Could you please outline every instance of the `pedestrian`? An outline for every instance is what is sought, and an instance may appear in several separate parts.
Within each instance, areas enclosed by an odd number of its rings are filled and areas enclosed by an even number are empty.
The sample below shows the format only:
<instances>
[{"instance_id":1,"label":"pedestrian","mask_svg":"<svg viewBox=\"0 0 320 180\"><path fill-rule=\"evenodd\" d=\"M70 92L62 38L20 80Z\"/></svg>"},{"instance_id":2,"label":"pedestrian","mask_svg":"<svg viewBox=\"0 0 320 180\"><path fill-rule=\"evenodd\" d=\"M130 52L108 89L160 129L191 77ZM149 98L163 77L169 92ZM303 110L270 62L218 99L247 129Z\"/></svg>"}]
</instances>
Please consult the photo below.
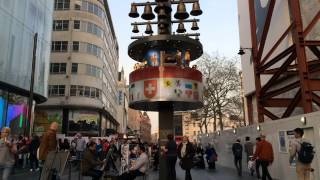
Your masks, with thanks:
<instances>
[{"instance_id":1,"label":"pedestrian","mask_svg":"<svg viewBox=\"0 0 320 180\"><path fill-rule=\"evenodd\" d=\"M88 148L84 153L83 159L81 162L82 169L81 170L81 174L85 176L89 176L92 177L92 180L98 180L102 177L103 173L103 171L95 169L98 167L96 166L102 166L105 162L98 159L96 155L96 143L93 141L92 141L88 143Z\"/></svg>"},{"instance_id":2,"label":"pedestrian","mask_svg":"<svg viewBox=\"0 0 320 180\"><path fill-rule=\"evenodd\" d=\"M129 168L129 172L122 174L120 177L121 180L134 180L136 177L145 175L146 172L148 168L148 164L149 160L147 153L146 155L146 150L145 146L144 146L140 144L138 150L139 157L138 157L133 166Z\"/></svg>"},{"instance_id":3,"label":"pedestrian","mask_svg":"<svg viewBox=\"0 0 320 180\"><path fill-rule=\"evenodd\" d=\"M158 144L154 144L152 147L152 151L153 161L154 159L153 164L153 170L156 171L158 170L159 163L160 153L160 148Z\"/></svg>"},{"instance_id":4,"label":"pedestrian","mask_svg":"<svg viewBox=\"0 0 320 180\"><path fill-rule=\"evenodd\" d=\"M207 162L209 170L210 169L215 170L216 166L215 167L215 163L217 160L218 156L214 147L214 146L209 143L208 142L208 146L207 146L205 151L206 157Z\"/></svg>"},{"instance_id":5,"label":"pedestrian","mask_svg":"<svg viewBox=\"0 0 320 180\"><path fill-rule=\"evenodd\" d=\"M251 142L250 137L246 136L248 137L245 137L245 139L244 150L246 154L247 162L249 162L250 158L250 156L253 156L253 150L254 144Z\"/></svg>"},{"instance_id":6,"label":"pedestrian","mask_svg":"<svg viewBox=\"0 0 320 180\"><path fill-rule=\"evenodd\" d=\"M266 180L267 178L270 180L272 180L272 178L268 170L268 166L272 164L274 159L274 155L273 151L272 144L266 140L266 136L265 135L261 135L260 138L261 138L261 142L259 142L255 152L254 155L253 159L259 159L261 167L262 167L262 180Z\"/></svg>"},{"instance_id":7,"label":"pedestrian","mask_svg":"<svg viewBox=\"0 0 320 180\"><path fill-rule=\"evenodd\" d=\"M256 172L257 178L260 179L261 177L260 168L261 164L259 158L258 160L258 156L256 159L251 158L254 160L255 160ZM256 150L257 148L258 147L260 142L261 142L261 138L259 137L257 137L256 140Z\"/></svg>"},{"instance_id":8,"label":"pedestrian","mask_svg":"<svg viewBox=\"0 0 320 180\"><path fill-rule=\"evenodd\" d=\"M232 147L232 151L234 156L234 163L237 170L239 176L242 176L242 161L243 147L240 142L241 142L240 139L237 139L235 143L234 143Z\"/></svg>"},{"instance_id":9,"label":"pedestrian","mask_svg":"<svg viewBox=\"0 0 320 180\"><path fill-rule=\"evenodd\" d=\"M39 169L39 165L37 155L37 151L40 145L40 140L38 136L36 135L35 134L32 138L29 149L30 151L30 171L38 171Z\"/></svg>"},{"instance_id":10,"label":"pedestrian","mask_svg":"<svg viewBox=\"0 0 320 180\"><path fill-rule=\"evenodd\" d=\"M290 162L291 164L295 158L296 162L296 171L298 179L299 180L310 180L310 172L312 171L311 164L314 157L314 152L313 148L314 148L311 144L307 139L303 138L304 132L304 130L300 128L295 128L294 131L295 140L290 144Z\"/></svg>"},{"instance_id":11,"label":"pedestrian","mask_svg":"<svg viewBox=\"0 0 320 180\"><path fill-rule=\"evenodd\" d=\"M86 142L84 138L81 137L83 136L79 133L77 134L76 147L76 152L77 160L82 160L84 151L85 151L86 147Z\"/></svg>"},{"instance_id":12,"label":"pedestrian","mask_svg":"<svg viewBox=\"0 0 320 180\"><path fill-rule=\"evenodd\" d=\"M38 158L40 161L40 176L41 174L42 168L49 152L52 151L56 151L57 149L57 142L56 135L58 128L58 123L56 122L52 122L50 125L50 126L46 133L43 134L39 148L39 158Z\"/></svg>"},{"instance_id":13,"label":"pedestrian","mask_svg":"<svg viewBox=\"0 0 320 180\"><path fill-rule=\"evenodd\" d=\"M17 148L16 144L14 144L10 136L9 136L11 129L6 127L5 127L1 129L0 148L0 168L2 171L2 180L6 180L10 179L8 178L13 167L15 163L15 158L14 156L16 152L17 154Z\"/></svg>"},{"instance_id":14,"label":"pedestrian","mask_svg":"<svg viewBox=\"0 0 320 180\"><path fill-rule=\"evenodd\" d=\"M172 134L168 134L167 137L168 141L165 147L165 153L167 168L168 175L167 179L170 180L176 180L176 172L175 167L177 159L177 145Z\"/></svg>"},{"instance_id":15,"label":"pedestrian","mask_svg":"<svg viewBox=\"0 0 320 180\"><path fill-rule=\"evenodd\" d=\"M194 152L195 154L194 146L189 141L187 136L184 136L183 139L182 144L181 142L178 148L178 156L180 160L180 164L181 168L185 170L185 180L192 180L191 171L191 170L193 166L193 162Z\"/></svg>"}]
</instances>

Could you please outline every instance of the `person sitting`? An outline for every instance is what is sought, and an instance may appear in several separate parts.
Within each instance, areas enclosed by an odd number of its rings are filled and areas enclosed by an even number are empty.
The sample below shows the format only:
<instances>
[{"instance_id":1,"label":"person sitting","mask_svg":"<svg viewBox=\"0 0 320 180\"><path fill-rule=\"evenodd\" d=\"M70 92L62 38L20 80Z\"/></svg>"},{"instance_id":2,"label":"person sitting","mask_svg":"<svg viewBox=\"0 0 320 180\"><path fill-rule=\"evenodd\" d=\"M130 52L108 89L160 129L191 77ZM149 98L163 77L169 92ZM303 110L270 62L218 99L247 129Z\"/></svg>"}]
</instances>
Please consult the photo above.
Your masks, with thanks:
<instances>
[{"instance_id":1,"label":"person sitting","mask_svg":"<svg viewBox=\"0 0 320 180\"><path fill-rule=\"evenodd\" d=\"M146 150L144 146L140 146L139 149L139 156L134 164L129 170L129 172L122 174L120 178L122 180L133 180L138 176L142 176L146 173L148 166L148 155L146 154Z\"/></svg>"},{"instance_id":2,"label":"person sitting","mask_svg":"<svg viewBox=\"0 0 320 180\"><path fill-rule=\"evenodd\" d=\"M81 163L82 167L81 171L82 175L87 176L91 176L92 178L92 180L98 180L102 177L103 173L103 171L95 169L98 168L96 167L102 165L106 162L104 161L100 161L96 156L96 143L92 141L88 143L88 149L85 151L83 159Z\"/></svg>"}]
</instances>

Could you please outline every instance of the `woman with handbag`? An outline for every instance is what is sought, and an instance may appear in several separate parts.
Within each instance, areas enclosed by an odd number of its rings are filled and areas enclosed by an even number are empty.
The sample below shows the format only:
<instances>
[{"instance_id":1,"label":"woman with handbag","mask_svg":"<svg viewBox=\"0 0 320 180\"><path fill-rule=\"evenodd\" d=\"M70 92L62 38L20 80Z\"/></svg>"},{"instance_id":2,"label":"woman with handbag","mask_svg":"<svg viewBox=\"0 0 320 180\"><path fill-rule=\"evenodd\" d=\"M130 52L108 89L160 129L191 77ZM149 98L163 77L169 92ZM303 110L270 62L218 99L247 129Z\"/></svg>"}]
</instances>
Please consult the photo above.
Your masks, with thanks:
<instances>
[{"instance_id":1,"label":"woman with handbag","mask_svg":"<svg viewBox=\"0 0 320 180\"><path fill-rule=\"evenodd\" d=\"M189 141L187 136L184 136L183 139L182 144L181 142L178 148L178 156L180 160L180 163L179 163L182 169L183 169L186 171L185 176L185 180L192 180L191 174L191 170L193 166L193 159L195 151L193 146Z\"/></svg>"}]
</instances>

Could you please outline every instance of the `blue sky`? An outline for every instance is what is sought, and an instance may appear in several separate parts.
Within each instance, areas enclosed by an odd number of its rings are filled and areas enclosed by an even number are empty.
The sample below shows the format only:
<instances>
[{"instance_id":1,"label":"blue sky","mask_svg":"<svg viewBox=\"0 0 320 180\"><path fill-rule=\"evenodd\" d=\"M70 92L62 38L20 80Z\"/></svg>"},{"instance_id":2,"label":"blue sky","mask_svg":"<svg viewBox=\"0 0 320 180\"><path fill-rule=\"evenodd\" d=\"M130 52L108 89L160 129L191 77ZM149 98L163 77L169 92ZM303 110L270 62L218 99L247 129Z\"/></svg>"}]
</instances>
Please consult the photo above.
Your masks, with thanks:
<instances>
[{"instance_id":1,"label":"blue sky","mask_svg":"<svg viewBox=\"0 0 320 180\"><path fill-rule=\"evenodd\" d=\"M197 31L201 34L200 40L203 45L204 52L210 53L217 52L221 55L232 57L236 56L239 49L238 13L237 10L237 0L200 0L200 6L203 11L203 15L196 17L201 19L198 25L201 29ZM125 74L127 75L132 71L135 61L129 58L127 54L127 47L132 41L130 37L133 35L141 35L131 33L132 27L130 22L141 21L141 19L133 19L128 16L132 0L108 0L116 34L119 46L119 54L120 68L124 66ZM152 121L152 130L157 129L157 121L156 114L150 114ZM187 7L188 13L192 9L192 4L188 4ZM143 12L143 6L138 9L140 16ZM190 27L192 25L185 25L187 31L191 32ZM140 33L145 30L145 27L140 27ZM136 0L133 2L147 2L142 0ZM173 12L176 12L176 7L174 5ZM176 30L176 26L174 26L172 30Z\"/></svg>"}]
</instances>

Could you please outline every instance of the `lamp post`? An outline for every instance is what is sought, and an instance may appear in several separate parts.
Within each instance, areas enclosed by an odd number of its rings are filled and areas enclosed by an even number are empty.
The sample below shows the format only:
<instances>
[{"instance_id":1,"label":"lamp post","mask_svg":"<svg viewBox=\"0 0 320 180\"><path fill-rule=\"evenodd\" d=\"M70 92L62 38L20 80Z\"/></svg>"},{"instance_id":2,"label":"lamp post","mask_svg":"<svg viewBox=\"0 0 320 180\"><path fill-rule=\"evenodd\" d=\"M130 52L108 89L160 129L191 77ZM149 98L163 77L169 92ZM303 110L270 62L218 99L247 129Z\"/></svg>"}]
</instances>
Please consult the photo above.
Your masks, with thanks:
<instances>
[{"instance_id":1,"label":"lamp post","mask_svg":"<svg viewBox=\"0 0 320 180\"><path fill-rule=\"evenodd\" d=\"M203 106L202 99L202 73L195 68L189 67L190 62L200 57L203 53L202 45L199 40L200 33L187 33L187 29L184 26L185 23L192 23L191 31L196 31L199 29L198 25L199 19L189 18L190 16L198 16L202 14L198 0L155 0L154 2L138 3L132 3L129 16L133 18L140 17L137 7L144 7L144 11L141 18L146 21L132 23L133 28L132 33L139 33L139 26L145 26L146 28L142 36L134 36L130 38L134 40L128 47L128 55L133 59L141 63L130 75L129 102L129 107L137 110L154 111L159 111L159 141L161 146L165 146L167 134L174 134L174 129L173 116L175 111L184 111L198 109ZM160 167L159 180L166 180L166 167L162 157L160 160ZM186 10L186 4L192 4L192 9L189 14ZM177 30L173 33L172 24L178 24ZM153 31L152 26L157 26L157 32ZM176 5L176 12L172 11ZM156 14L153 13L153 7ZM156 17L157 15L157 20L153 21Z\"/></svg>"}]
</instances>

